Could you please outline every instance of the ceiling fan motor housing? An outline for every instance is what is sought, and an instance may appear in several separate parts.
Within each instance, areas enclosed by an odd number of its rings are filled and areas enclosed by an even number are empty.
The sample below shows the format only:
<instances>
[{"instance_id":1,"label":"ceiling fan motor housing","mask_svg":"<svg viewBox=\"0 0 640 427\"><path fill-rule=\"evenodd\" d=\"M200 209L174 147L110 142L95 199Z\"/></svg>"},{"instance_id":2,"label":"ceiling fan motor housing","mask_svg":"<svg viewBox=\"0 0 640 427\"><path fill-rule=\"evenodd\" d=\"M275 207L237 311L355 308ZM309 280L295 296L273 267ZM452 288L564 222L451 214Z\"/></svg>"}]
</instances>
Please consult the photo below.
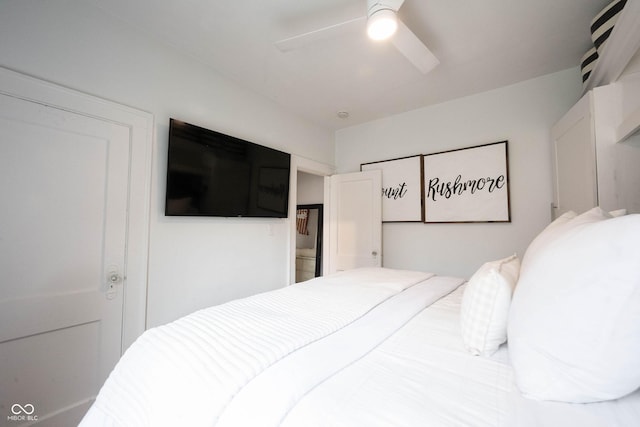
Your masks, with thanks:
<instances>
[{"instance_id":1,"label":"ceiling fan motor housing","mask_svg":"<svg viewBox=\"0 0 640 427\"><path fill-rule=\"evenodd\" d=\"M370 39L378 41L386 40L393 36L397 31L398 25L397 11L402 3L402 1L384 0L368 0L367 5L367 33Z\"/></svg>"},{"instance_id":2,"label":"ceiling fan motor housing","mask_svg":"<svg viewBox=\"0 0 640 427\"><path fill-rule=\"evenodd\" d=\"M377 12L381 10L390 10L394 12L397 12L401 6L404 0L367 0L367 17L370 17Z\"/></svg>"}]
</instances>

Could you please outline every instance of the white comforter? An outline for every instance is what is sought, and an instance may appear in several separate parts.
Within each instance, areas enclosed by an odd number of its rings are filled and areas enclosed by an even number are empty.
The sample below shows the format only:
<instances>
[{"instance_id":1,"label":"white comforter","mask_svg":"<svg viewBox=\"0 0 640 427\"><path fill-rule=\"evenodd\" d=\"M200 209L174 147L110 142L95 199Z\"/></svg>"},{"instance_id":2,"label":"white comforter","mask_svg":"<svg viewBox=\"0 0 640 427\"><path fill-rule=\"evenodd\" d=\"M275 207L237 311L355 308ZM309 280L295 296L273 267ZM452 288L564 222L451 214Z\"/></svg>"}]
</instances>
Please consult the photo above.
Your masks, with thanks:
<instances>
[{"instance_id":1,"label":"white comforter","mask_svg":"<svg viewBox=\"0 0 640 427\"><path fill-rule=\"evenodd\" d=\"M83 420L80 426L221 426L278 425L299 399L312 388L370 351L424 308L461 284L461 279L435 277L429 273L383 269L358 269L314 280L197 312L170 324L147 331L128 349L102 388L95 402ZM274 383L278 392L273 394Z\"/></svg>"},{"instance_id":2,"label":"white comforter","mask_svg":"<svg viewBox=\"0 0 640 427\"><path fill-rule=\"evenodd\" d=\"M288 414L281 426L286 427L568 427L625 427L640 426L640 390L619 400L585 404L577 404L537 401L524 398L517 388L508 358L508 348L504 344L492 358L473 356L465 350L461 337L459 314L464 285L450 294L431 305L416 316L399 331L375 349L338 374L331 377L305 395Z\"/></svg>"}]
</instances>

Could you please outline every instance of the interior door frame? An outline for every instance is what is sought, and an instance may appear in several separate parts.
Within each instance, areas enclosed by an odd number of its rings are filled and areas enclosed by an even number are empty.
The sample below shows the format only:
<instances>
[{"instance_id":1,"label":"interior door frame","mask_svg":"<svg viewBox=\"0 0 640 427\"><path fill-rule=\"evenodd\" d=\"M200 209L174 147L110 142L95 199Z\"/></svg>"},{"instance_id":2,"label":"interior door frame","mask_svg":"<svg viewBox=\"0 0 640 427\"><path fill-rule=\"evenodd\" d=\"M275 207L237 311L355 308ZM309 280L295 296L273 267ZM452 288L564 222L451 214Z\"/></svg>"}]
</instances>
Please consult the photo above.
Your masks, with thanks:
<instances>
[{"instance_id":1,"label":"interior door frame","mask_svg":"<svg viewBox=\"0 0 640 427\"><path fill-rule=\"evenodd\" d=\"M146 305L151 179L154 116L150 113L109 101L4 68L0 66L0 93L17 98L64 110L80 115L113 122L130 128L131 132L128 205L129 209L126 243L126 269L123 290L124 294L123 313L122 344L121 353L146 329Z\"/></svg>"},{"instance_id":2,"label":"interior door frame","mask_svg":"<svg viewBox=\"0 0 640 427\"><path fill-rule=\"evenodd\" d=\"M288 249L289 253L289 266L288 264L289 275L288 284L295 284L296 228L296 222L297 192L298 188L297 183L297 178L298 172L302 172L314 175L325 177L323 201L324 208L323 211L323 229L322 234L323 242L328 242L329 237L328 208L327 210L328 192L326 178L335 173L335 168L331 166L299 156L291 155L291 162L290 183L289 200L289 245ZM322 251L322 275L327 273L328 245L324 243Z\"/></svg>"}]
</instances>

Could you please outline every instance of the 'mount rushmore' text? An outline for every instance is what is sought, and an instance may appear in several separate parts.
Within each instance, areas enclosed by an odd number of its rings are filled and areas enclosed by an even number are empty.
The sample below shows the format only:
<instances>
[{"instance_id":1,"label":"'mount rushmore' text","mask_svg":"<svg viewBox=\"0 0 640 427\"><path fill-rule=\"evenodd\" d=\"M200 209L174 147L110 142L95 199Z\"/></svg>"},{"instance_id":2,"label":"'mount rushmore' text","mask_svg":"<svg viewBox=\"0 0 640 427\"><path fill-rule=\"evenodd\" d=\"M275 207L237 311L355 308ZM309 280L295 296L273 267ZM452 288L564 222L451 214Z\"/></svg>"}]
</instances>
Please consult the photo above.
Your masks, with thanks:
<instances>
[{"instance_id":1,"label":"'mount rushmore' text","mask_svg":"<svg viewBox=\"0 0 640 427\"><path fill-rule=\"evenodd\" d=\"M428 183L427 197L434 201L443 197L449 199L454 196L460 196L468 192L471 194L484 191L491 193L502 188L506 185L506 179L504 175L500 175L496 177L486 177L464 180L459 174L454 181L441 182L440 178L436 177L430 179Z\"/></svg>"}]
</instances>

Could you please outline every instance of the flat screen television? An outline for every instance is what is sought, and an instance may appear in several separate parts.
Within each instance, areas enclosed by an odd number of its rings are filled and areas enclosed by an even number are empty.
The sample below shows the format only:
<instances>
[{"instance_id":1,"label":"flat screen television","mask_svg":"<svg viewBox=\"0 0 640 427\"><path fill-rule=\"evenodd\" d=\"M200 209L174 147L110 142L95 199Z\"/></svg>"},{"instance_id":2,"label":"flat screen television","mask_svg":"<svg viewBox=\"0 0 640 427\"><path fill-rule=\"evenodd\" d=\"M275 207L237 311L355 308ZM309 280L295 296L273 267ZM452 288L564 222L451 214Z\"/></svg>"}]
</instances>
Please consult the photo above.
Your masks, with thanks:
<instances>
[{"instance_id":1,"label":"flat screen television","mask_svg":"<svg viewBox=\"0 0 640 427\"><path fill-rule=\"evenodd\" d=\"M290 154L177 120L171 118L168 145L167 187L166 194L165 215L172 216L260 217L277 218L287 218L288 212L290 161Z\"/></svg>"}]
</instances>

